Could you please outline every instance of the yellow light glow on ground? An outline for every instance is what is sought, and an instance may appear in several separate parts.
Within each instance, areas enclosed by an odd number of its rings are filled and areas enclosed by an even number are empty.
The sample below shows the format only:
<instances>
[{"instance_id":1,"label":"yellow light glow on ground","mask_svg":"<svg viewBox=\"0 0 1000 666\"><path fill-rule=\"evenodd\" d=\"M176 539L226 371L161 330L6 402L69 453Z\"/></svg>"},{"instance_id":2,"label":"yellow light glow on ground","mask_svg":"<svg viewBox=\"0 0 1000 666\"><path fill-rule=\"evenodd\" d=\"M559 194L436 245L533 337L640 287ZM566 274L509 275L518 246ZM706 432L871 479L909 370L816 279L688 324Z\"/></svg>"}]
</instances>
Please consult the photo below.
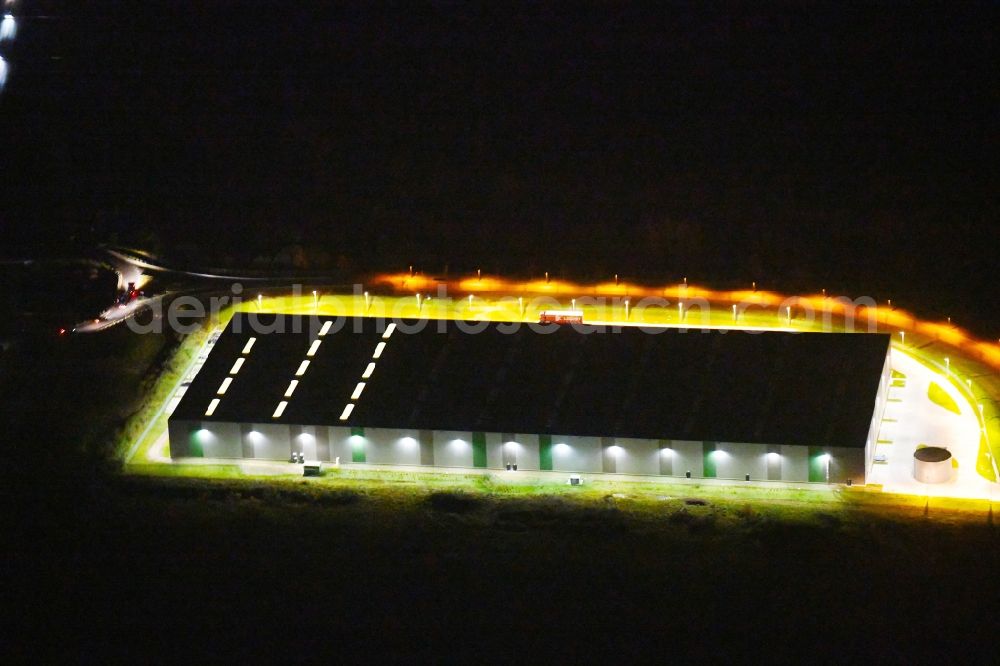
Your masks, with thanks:
<instances>
[{"instance_id":1,"label":"yellow light glow on ground","mask_svg":"<svg viewBox=\"0 0 1000 666\"><path fill-rule=\"evenodd\" d=\"M459 288L464 292L493 292L501 290L505 287L506 283L500 279L492 277L483 276L482 278L471 278L461 279L458 283Z\"/></svg>"},{"instance_id":2,"label":"yellow light glow on ground","mask_svg":"<svg viewBox=\"0 0 1000 666\"><path fill-rule=\"evenodd\" d=\"M508 280L495 276L436 279L403 273L376 275L373 283L390 287L396 291L413 292L433 286L444 285L450 293L477 293L473 314L475 318L494 321L523 319L515 307L490 305L489 300L498 301L500 296L513 297L560 296L581 298L587 296L627 296L631 299L632 313L636 313L635 305L644 297L662 297L676 301L702 299L716 305L723 305L718 322L714 310L709 321L687 323L722 324L723 315L732 324L731 305L737 303L752 306L741 311L739 327L759 326L786 327L785 313L776 310L784 304L795 303L808 307L817 315L848 317L851 313L858 330L865 330L868 319L894 333L900 331L915 332L962 350L1000 370L1000 344L978 341L968 332L955 325L923 321L908 311L887 305L873 307L857 306L832 294L815 294L795 296L757 289L715 290L692 283L676 283L658 287L621 282L603 282L589 285L554 279ZM469 316L468 300L463 298L448 312L438 302L432 313L399 309L403 316L445 318L464 318ZM640 323L669 324L670 317L648 311ZM598 319L610 321L625 321L624 314L607 307ZM793 322L796 330L813 330L797 317ZM592 311L586 308L588 318L593 319ZM499 298L489 299L485 294L494 294Z\"/></svg>"},{"instance_id":3,"label":"yellow light glow on ground","mask_svg":"<svg viewBox=\"0 0 1000 666\"><path fill-rule=\"evenodd\" d=\"M639 293L634 291L630 293L630 285L620 280L619 283L609 282L599 283L593 286L593 290L595 294L605 296L625 296L631 293Z\"/></svg>"},{"instance_id":4,"label":"yellow light glow on ground","mask_svg":"<svg viewBox=\"0 0 1000 666\"><path fill-rule=\"evenodd\" d=\"M485 321L536 321L540 309L568 309L572 298L585 313L585 321L592 323L696 328L702 325L714 328L830 332L869 330L869 317L880 332L892 334L892 348L941 366L944 356L951 357L951 372L941 376L957 386L965 398L973 394L973 404L984 403L982 444L975 468L982 477L992 481L995 455L1000 455L1000 397L985 376L989 369L1000 369L1000 344L976 339L967 331L950 323L924 321L905 310L887 304L863 308L833 293L793 296L757 289L712 290L691 283L666 285L662 287L608 281L586 285L553 280L509 281L495 276L434 280L421 276L402 275L396 282L373 281L354 294L325 293L317 306L311 293L278 295L249 300L221 312L216 328L223 329L234 311L328 316L440 319L473 319ZM161 460L149 453L166 440L166 415L161 415L132 446L137 459ZM638 305L647 296L669 300L668 305L657 304L644 309ZM418 310L413 296L417 291L434 296ZM792 304L794 318L791 326L786 325L785 306ZM683 299L687 316L679 321L676 304ZM326 320L319 334L332 330L332 322ZM697 307L696 299L707 301L710 310ZM440 299L436 287L444 287L448 295ZM372 376L374 362L365 370L364 378ZM809 318L801 311L810 307L815 316ZM547 303L532 303L532 299L545 296ZM623 302L625 296L631 301L628 315ZM524 298L524 314L518 306L518 297ZM738 318L734 322L732 306L738 306ZM345 420L355 403L347 403ZM388 286L380 290L372 288L376 283ZM525 287L545 285L534 292ZM285 397L289 398L294 390L290 385ZM598 299L597 303L587 303L587 297ZM474 295L471 307L468 295Z\"/></svg>"}]
</instances>

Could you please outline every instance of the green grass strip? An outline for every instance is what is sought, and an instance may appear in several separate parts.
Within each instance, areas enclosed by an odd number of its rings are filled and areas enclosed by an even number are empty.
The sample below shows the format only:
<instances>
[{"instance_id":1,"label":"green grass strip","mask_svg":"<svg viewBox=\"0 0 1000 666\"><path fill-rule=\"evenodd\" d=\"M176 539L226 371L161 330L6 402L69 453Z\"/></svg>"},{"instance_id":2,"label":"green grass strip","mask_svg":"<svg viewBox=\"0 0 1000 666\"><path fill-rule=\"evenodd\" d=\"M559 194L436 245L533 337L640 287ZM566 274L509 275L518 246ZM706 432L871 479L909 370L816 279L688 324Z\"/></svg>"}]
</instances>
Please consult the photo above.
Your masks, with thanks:
<instances>
[{"instance_id":1,"label":"green grass strip","mask_svg":"<svg viewBox=\"0 0 1000 666\"><path fill-rule=\"evenodd\" d=\"M941 386L932 381L928 390L928 398L934 403L943 408L956 414L960 414L961 412L957 404L954 400Z\"/></svg>"}]
</instances>

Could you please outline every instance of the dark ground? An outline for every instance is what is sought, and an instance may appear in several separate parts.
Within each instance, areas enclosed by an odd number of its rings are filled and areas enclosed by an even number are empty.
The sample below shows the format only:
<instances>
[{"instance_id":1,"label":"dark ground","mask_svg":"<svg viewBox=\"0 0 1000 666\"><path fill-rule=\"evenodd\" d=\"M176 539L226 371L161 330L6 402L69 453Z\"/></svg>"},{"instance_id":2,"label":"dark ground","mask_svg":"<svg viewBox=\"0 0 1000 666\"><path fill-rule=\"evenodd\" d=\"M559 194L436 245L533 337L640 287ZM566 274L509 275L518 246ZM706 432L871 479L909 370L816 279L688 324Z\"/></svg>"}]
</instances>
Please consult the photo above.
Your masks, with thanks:
<instances>
[{"instance_id":1,"label":"dark ground","mask_svg":"<svg viewBox=\"0 0 1000 666\"><path fill-rule=\"evenodd\" d=\"M765 503L711 502L709 507L681 507L679 501L664 502L662 513L631 512L628 502L577 503L559 498L491 498L460 502L397 491L311 491L283 485L122 477L111 460L115 429L140 402L144 383L169 352L170 341L119 330L28 345L0 360L4 469L2 526L5 628L0 634L0 654L24 659L186 661L208 658L257 661L330 656L338 660L571 661L661 661L666 653L690 662L710 658L731 660L838 661L853 656L893 661L938 662L994 650L1000 536L985 512L961 518L936 509L928 515L828 510L775 511Z\"/></svg>"},{"instance_id":2,"label":"dark ground","mask_svg":"<svg viewBox=\"0 0 1000 666\"><path fill-rule=\"evenodd\" d=\"M478 9L443 2L373 8L341 5L311 14L278 3L18 2L18 36L1 48L10 70L1 98L0 254L60 257L112 238L207 265L270 261L284 245L303 245L292 263L346 273L417 265L431 271L482 268L533 275L545 270L582 280L617 273L652 281L689 277L716 285L756 281L786 291L828 289L892 299L926 314L948 315L990 339L1000 337L997 303L996 8L994 4L770 7L742 3L676 5L668 10L573 3ZM998 544L992 525L874 519L785 523L737 513L717 520L641 522L613 509L487 502L463 514L364 498L344 503L205 491L199 483L176 485L121 479L110 460L114 431L141 401L143 383L169 350L168 341L120 330L92 338L34 339L0 357L3 591L0 652L20 657L102 661L117 655L143 661L198 656L278 660L327 653L350 660L441 658L661 659L668 648L688 658L842 661L851 654L888 661L987 660L996 647Z\"/></svg>"},{"instance_id":3,"label":"dark ground","mask_svg":"<svg viewBox=\"0 0 1000 666\"><path fill-rule=\"evenodd\" d=\"M788 523L734 511L720 519L714 509L666 512L660 521L639 520L612 506L578 506L558 500L484 500L456 513L420 502L402 504L370 495L335 494L326 503L288 493L224 489L217 493L203 483L169 484L128 481L60 497L66 504L45 522L47 534L18 542L45 546L42 557L32 548L15 556L12 571L20 578L5 602L31 630L4 634L18 656L53 653L69 660L123 656L144 661L207 656L227 660L331 657L350 661L395 660L528 661L698 661L706 659L830 662L869 657L891 662L939 663L977 654L986 659L995 647L997 531L984 523L956 526L921 520L863 519L842 526L837 517Z\"/></svg>"},{"instance_id":4,"label":"dark ground","mask_svg":"<svg viewBox=\"0 0 1000 666\"><path fill-rule=\"evenodd\" d=\"M887 299L928 314L951 317L990 339L1000 337L997 303L997 92L996 3L873 3L846 11L840 3L762 6L758 3L611 4L344 4L306 10L272 2L25 2L19 4L17 39L3 48L10 70L0 106L5 145L0 237L9 249L113 238L205 265L269 262L290 245L279 261L346 271L400 269L411 264L428 271L482 269L539 275L543 270L581 280L618 274L655 282L688 276L698 283L747 285L751 280L786 292L828 290Z\"/></svg>"}]
</instances>

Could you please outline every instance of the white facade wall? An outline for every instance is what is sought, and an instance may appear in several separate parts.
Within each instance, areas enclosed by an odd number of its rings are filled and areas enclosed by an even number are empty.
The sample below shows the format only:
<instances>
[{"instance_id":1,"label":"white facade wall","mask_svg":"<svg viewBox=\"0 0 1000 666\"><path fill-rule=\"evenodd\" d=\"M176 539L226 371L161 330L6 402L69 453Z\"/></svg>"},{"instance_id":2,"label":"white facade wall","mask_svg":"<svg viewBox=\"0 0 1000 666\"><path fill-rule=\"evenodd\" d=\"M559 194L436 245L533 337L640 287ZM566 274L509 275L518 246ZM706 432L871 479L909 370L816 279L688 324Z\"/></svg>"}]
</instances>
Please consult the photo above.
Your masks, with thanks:
<instances>
[{"instance_id":1,"label":"white facade wall","mask_svg":"<svg viewBox=\"0 0 1000 666\"><path fill-rule=\"evenodd\" d=\"M699 441L681 440L672 440L670 445L672 460L672 476L685 476L688 470L693 478L699 478L704 475L703 443Z\"/></svg>"},{"instance_id":2,"label":"white facade wall","mask_svg":"<svg viewBox=\"0 0 1000 666\"><path fill-rule=\"evenodd\" d=\"M342 465L353 464L355 450L364 454L356 460L371 464L463 468L474 468L473 434L469 432L366 428L362 437L346 427L173 421L169 424L171 453L175 457L247 458L288 461L293 451L300 452L308 459L339 460ZM705 478L706 460L715 465L715 478L729 479L774 480L805 482L809 480L809 447L698 441L556 436L551 437L551 470L595 474L604 472L659 476ZM540 470L541 463L539 435L503 433L485 433L487 469L503 469L508 462L517 464L519 470ZM862 448L824 448L829 455L829 482L840 483L849 479L864 484L866 451Z\"/></svg>"},{"instance_id":3,"label":"white facade wall","mask_svg":"<svg viewBox=\"0 0 1000 666\"><path fill-rule=\"evenodd\" d=\"M235 423L214 424L211 429L204 429L205 433L195 435L202 445L203 455L207 457L234 458L243 456L240 435L240 425Z\"/></svg>"},{"instance_id":4,"label":"white facade wall","mask_svg":"<svg viewBox=\"0 0 1000 666\"><path fill-rule=\"evenodd\" d=\"M801 479L808 479L808 451L807 447L785 445L781 447L781 472L782 478Z\"/></svg>"},{"instance_id":5,"label":"white facade wall","mask_svg":"<svg viewBox=\"0 0 1000 666\"><path fill-rule=\"evenodd\" d=\"M552 454L554 471L597 473L602 470L601 441L600 437L582 437L572 436L558 437L554 436Z\"/></svg>"},{"instance_id":6,"label":"white facade wall","mask_svg":"<svg viewBox=\"0 0 1000 666\"><path fill-rule=\"evenodd\" d=\"M290 429L287 425L271 424L253 424L251 433L247 435L253 450L253 457L260 459L287 460L291 457L292 446Z\"/></svg>"},{"instance_id":7,"label":"white facade wall","mask_svg":"<svg viewBox=\"0 0 1000 666\"><path fill-rule=\"evenodd\" d=\"M304 426L300 434L294 436L291 443L296 446L297 450L301 452L306 460L316 460L320 458L318 454L318 448L316 434L319 427L313 426Z\"/></svg>"},{"instance_id":8,"label":"white facade wall","mask_svg":"<svg viewBox=\"0 0 1000 666\"><path fill-rule=\"evenodd\" d=\"M487 449L487 465L489 468L498 469L503 467L503 451L502 438L500 433L485 433Z\"/></svg>"},{"instance_id":9,"label":"white facade wall","mask_svg":"<svg viewBox=\"0 0 1000 666\"><path fill-rule=\"evenodd\" d=\"M341 462L349 462L351 458L350 429L346 427L327 427L330 446L330 461L332 462L339 458Z\"/></svg>"},{"instance_id":10,"label":"white facade wall","mask_svg":"<svg viewBox=\"0 0 1000 666\"><path fill-rule=\"evenodd\" d=\"M614 442L615 450L615 472L625 474L639 474L656 475L660 474L659 453L658 440L645 439L615 438Z\"/></svg>"},{"instance_id":11,"label":"white facade wall","mask_svg":"<svg viewBox=\"0 0 1000 666\"><path fill-rule=\"evenodd\" d=\"M714 455L716 466L717 478L737 479L743 478L749 473L752 480L767 480L767 446L762 444L737 444L720 442Z\"/></svg>"},{"instance_id":12,"label":"white facade wall","mask_svg":"<svg viewBox=\"0 0 1000 666\"><path fill-rule=\"evenodd\" d=\"M537 435L515 434L512 440L503 443L508 455L513 455L512 460L515 460L520 470L539 470L539 441Z\"/></svg>"},{"instance_id":13,"label":"white facade wall","mask_svg":"<svg viewBox=\"0 0 1000 666\"><path fill-rule=\"evenodd\" d=\"M472 454L471 433L450 431L433 431L433 458L435 466L450 467L473 467Z\"/></svg>"},{"instance_id":14,"label":"white facade wall","mask_svg":"<svg viewBox=\"0 0 1000 666\"><path fill-rule=\"evenodd\" d=\"M397 464L420 465L420 433L416 430L373 429L365 429L364 441L357 440L364 448L367 463L376 464ZM351 461L355 441L349 441L346 455L340 459L342 463ZM359 436L351 436L348 432L348 439Z\"/></svg>"},{"instance_id":15,"label":"white facade wall","mask_svg":"<svg viewBox=\"0 0 1000 666\"><path fill-rule=\"evenodd\" d=\"M880 382L877 394L872 418L866 442L866 471L871 469L878 436L884 413L892 380L891 373L891 345L880 376Z\"/></svg>"}]
</instances>

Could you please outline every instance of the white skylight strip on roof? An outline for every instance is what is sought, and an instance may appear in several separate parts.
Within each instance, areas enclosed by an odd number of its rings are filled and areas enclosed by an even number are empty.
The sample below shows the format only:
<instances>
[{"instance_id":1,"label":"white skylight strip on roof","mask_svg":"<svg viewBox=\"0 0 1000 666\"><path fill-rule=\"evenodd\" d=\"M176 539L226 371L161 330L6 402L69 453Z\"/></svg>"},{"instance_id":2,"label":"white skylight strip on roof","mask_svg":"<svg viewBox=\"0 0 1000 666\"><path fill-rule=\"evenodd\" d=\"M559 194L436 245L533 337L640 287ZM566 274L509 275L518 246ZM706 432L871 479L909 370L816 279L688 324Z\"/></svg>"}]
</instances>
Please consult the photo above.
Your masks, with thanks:
<instances>
[{"instance_id":1,"label":"white skylight strip on roof","mask_svg":"<svg viewBox=\"0 0 1000 666\"><path fill-rule=\"evenodd\" d=\"M241 357L236 360L229 373L231 375L235 375L239 372L245 361L245 358Z\"/></svg>"},{"instance_id":2,"label":"white skylight strip on roof","mask_svg":"<svg viewBox=\"0 0 1000 666\"><path fill-rule=\"evenodd\" d=\"M307 352L307 356L311 357L315 355L319 348L322 341L317 339L311 345Z\"/></svg>"},{"instance_id":3,"label":"white skylight strip on roof","mask_svg":"<svg viewBox=\"0 0 1000 666\"><path fill-rule=\"evenodd\" d=\"M370 362L367 366L362 375L362 379L366 379L370 378L375 368L375 362Z\"/></svg>"},{"instance_id":4,"label":"white skylight strip on roof","mask_svg":"<svg viewBox=\"0 0 1000 666\"><path fill-rule=\"evenodd\" d=\"M333 321L326 321L321 328L319 332L319 336L325 336L329 331L332 325Z\"/></svg>"},{"instance_id":5,"label":"white skylight strip on roof","mask_svg":"<svg viewBox=\"0 0 1000 666\"><path fill-rule=\"evenodd\" d=\"M351 396L351 400L357 400L360 396L365 387L365 382L358 382Z\"/></svg>"},{"instance_id":6,"label":"white skylight strip on roof","mask_svg":"<svg viewBox=\"0 0 1000 666\"><path fill-rule=\"evenodd\" d=\"M256 340L256 337L250 337L246 343L242 351L242 354L249 354Z\"/></svg>"},{"instance_id":7,"label":"white skylight strip on roof","mask_svg":"<svg viewBox=\"0 0 1000 666\"><path fill-rule=\"evenodd\" d=\"M217 395L224 395L233 381L233 377L225 377L222 381L217 391Z\"/></svg>"},{"instance_id":8,"label":"white skylight strip on roof","mask_svg":"<svg viewBox=\"0 0 1000 666\"><path fill-rule=\"evenodd\" d=\"M382 336L383 339L387 339L391 336L394 331L396 327L396 323L390 323L387 327L385 331Z\"/></svg>"},{"instance_id":9,"label":"white skylight strip on roof","mask_svg":"<svg viewBox=\"0 0 1000 666\"><path fill-rule=\"evenodd\" d=\"M215 398L210 401L208 408L207 407L205 414L207 416L212 416L214 413L220 402L220 398Z\"/></svg>"},{"instance_id":10,"label":"white skylight strip on roof","mask_svg":"<svg viewBox=\"0 0 1000 666\"><path fill-rule=\"evenodd\" d=\"M379 359L384 350L387 344L383 341L378 343L376 347L372 358Z\"/></svg>"},{"instance_id":11,"label":"white skylight strip on roof","mask_svg":"<svg viewBox=\"0 0 1000 666\"><path fill-rule=\"evenodd\" d=\"M276 419L281 417L285 410L288 404L288 401L280 401L272 416L272 418Z\"/></svg>"},{"instance_id":12,"label":"white skylight strip on roof","mask_svg":"<svg viewBox=\"0 0 1000 666\"><path fill-rule=\"evenodd\" d=\"M297 376L303 376L306 371L310 363L308 360L304 360L300 365L297 370L295 374Z\"/></svg>"},{"instance_id":13,"label":"white skylight strip on roof","mask_svg":"<svg viewBox=\"0 0 1000 666\"><path fill-rule=\"evenodd\" d=\"M354 403L348 403L345 407L342 413L339 418L342 421L346 420L352 412L354 407Z\"/></svg>"},{"instance_id":14,"label":"white skylight strip on roof","mask_svg":"<svg viewBox=\"0 0 1000 666\"><path fill-rule=\"evenodd\" d=\"M284 394L284 397L289 398L291 397L299 383L298 380L292 379L290 383Z\"/></svg>"}]
</instances>

